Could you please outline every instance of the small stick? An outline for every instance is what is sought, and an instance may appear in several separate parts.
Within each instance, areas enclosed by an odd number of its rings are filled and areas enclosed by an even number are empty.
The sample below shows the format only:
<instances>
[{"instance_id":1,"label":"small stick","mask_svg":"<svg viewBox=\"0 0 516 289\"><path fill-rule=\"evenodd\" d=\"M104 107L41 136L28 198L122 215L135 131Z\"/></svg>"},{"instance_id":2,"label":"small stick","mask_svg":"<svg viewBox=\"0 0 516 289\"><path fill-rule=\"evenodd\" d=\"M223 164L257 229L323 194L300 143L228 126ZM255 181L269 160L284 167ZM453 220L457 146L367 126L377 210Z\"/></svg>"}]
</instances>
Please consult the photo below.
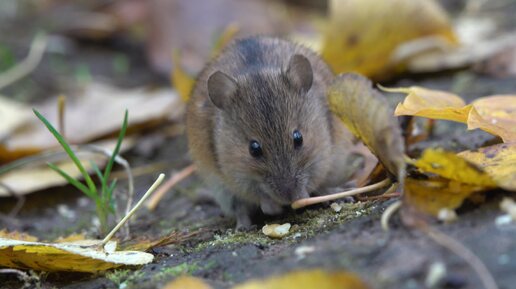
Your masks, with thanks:
<instances>
[{"instance_id":1,"label":"small stick","mask_svg":"<svg viewBox=\"0 0 516 289\"><path fill-rule=\"evenodd\" d=\"M143 203L154 191L161 183L165 176L162 172L162 175L161 173L153 184L147 191L134 207L131 210L113 229L102 241L100 245L102 248L113 236L127 221L139 208Z\"/></svg>"},{"instance_id":2,"label":"small stick","mask_svg":"<svg viewBox=\"0 0 516 289\"><path fill-rule=\"evenodd\" d=\"M154 210L157 205L164 195L171 189L181 181L185 179L194 172L196 169L194 165L189 165L177 173L171 176L169 180L166 181L147 203L146 205L149 210Z\"/></svg>"},{"instance_id":3,"label":"small stick","mask_svg":"<svg viewBox=\"0 0 516 289\"><path fill-rule=\"evenodd\" d=\"M47 38L44 33L38 33L32 42L30 50L28 56L21 62L17 65L8 70L4 73L0 75L0 90L7 86L26 76L34 70L41 60L45 51L47 43Z\"/></svg>"},{"instance_id":4,"label":"small stick","mask_svg":"<svg viewBox=\"0 0 516 289\"><path fill-rule=\"evenodd\" d=\"M16 274L19 278L25 282L31 281L30 280L30 278L28 274L20 270L16 269L0 269L0 274Z\"/></svg>"},{"instance_id":5,"label":"small stick","mask_svg":"<svg viewBox=\"0 0 516 289\"><path fill-rule=\"evenodd\" d=\"M58 129L59 133L63 136L64 139L66 139L65 128L65 121L64 123L65 114L66 98L64 95L60 95L58 98Z\"/></svg>"},{"instance_id":6,"label":"small stick","mask_svg":"<svg viewBox=\"0 0 516 289\"><path fill-rule=\"evenodd\" d=\"M376 190L387 186L391 184L391 180L387 178L377 183L363 187L342 192L323 196L308 198L301 199L294 202L290 205L294 209L298 209L306 206L328 201L339 199L345 197L351 196Z\"/></svg>"},{"instance_id":7,"label":"small stick","mask_svg":"<svg viewBox=\"0 0 516 289\"><path fill-rule=\"evenodd\" d=\"M384 231L389 231L389 221L393 214L401 207L402 203L402 202L398 200L387 207L385 211L383 213L381 217L381 226Z\"/></svg>"}]
</instances>

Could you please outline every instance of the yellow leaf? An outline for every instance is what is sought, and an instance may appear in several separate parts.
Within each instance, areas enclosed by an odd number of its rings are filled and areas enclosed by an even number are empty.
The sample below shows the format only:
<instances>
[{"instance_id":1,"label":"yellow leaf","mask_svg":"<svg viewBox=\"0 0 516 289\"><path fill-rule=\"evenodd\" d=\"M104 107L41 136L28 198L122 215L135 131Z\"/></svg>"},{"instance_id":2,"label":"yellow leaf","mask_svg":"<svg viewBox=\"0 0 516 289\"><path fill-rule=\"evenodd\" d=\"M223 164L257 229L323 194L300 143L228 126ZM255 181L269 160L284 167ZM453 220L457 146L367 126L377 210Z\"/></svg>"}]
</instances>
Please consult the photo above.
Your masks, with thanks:
<instances>
[{"instance_id":1,"label":"yellow leaf","mask_svg":"<svg viewBox=\"0 0 516 289\"><path fill-rule=\"evenodd\" d=\"M0 266L12 268L40 270L49 272L54 271L97 272L126 265L141 265L149 263L153 261L153 255L147 253L134 251L113 251L117 244L114 242L110 242L103 248L98 247L101 241L95 240L83 240L79 242L59 243L48 243L14 240L10 239L0 238Z\"/></svg>"},{"instance_id":2,"label":"yellow leaf","mask_svg":"<svg viewBox=\"0 0 516 289\"><path fill-rule=\"evenodd\" d=\"M340 272L328 273L321 270L312 270L308 271L298 271L285 274L285 275L273 277L262 280L256 280L235 286L233 289L283 289L287 288L306 289L311 289L315 288L320 289L365 289L369 288L357 275L347 272Z\"/></svg>"},{"instance_id":3,"label":"yellow leaf","mask_svg":"<svg viewBox=\"0 0 516 289\"><path fill-rule=\"evenodd\" d=\"M439 35L452 43L456 43L456 38L453 32L446 14L442 8L434 1L393 0L389 1L363 0L330 0L330 20L324 35L322 50L322 55L336 73L345 72L356 72L369 76L377 75L385 70L389 66L392 54L401 43L424 36Z\"/></svg>"},{"instance_id":4,"label":"yellow leaf","mask_svg":"<svg viewBox=\"0 0 516 289\"><path fill-rule=\"evenodd\" d=\"M458 208L466 198L470 197L474 193L479 192L486 189L484 187L466 184L459 182L442 178L427 180L419 180L408 178L405 181L404 197L403 201L407 204L411 205L417 209L418 211L426 213L436 217L441 209L447 208L452 210Z\"/></svg>"},{"instance_id":5,"label":"yellow leaf","mask_svg":"<svg viewBox=\"0 0 516 289\"><path fill-rule=\"evenodd\" d=\"M503 189L511 191L516 191L516 143L504 143L482 148L472 151L465 151L457 154L462 158L474 164L483 169L486 173L490 175L495 182Z\"/></svg>"},{"instance_id":6,"label":"yellow leaf","mask_svg":"<svg viewBox=\"0 0 516 289\"><path fill-rule=\"evenodd\" d=\"M402 88L382 88L384 91L407 94L407 95L403 102L398 105L395 110L395 116L407 115L425 117L435 119L441 119L466 123L471 107L470 105L466 105L462 98L454 94L442 91L427 89L422 87L412 86L414 87Z\"/></svg>"},{"instance_id":7,"label":"yellow leaf","mask_svg":"<svg viewBox=\"0 0 516 289\"><path fill-rule=\"evenodd\" d=\"M8 232L7 230L3 229L4 230L0 230L0 238L11 239L23 241L29 241L34 242L38 240L38 238L34 236L28 234L15 231L13 232Z\"/></svg>"},{"instance_id":8,"label":"yellow leaf","mask_svg":"<svg viewBox=\"0 0 516 289\"><path fill-rule=\"evenodd\" d=\"M181 98L186 104L190 96L191 91L195 83L195 79L184 71L181 65L180 58L180 54L177 50L173 52L172 58L174 69L171 75L171 81L174 87L177 91Z\"/></svg>"},{"instance_id":9,"label":"yellow leaf","mask_svg":"<svg viewBox=\"0 0 516 289\"><path fill-rule=\"evenodd\" d=\"M165 285L162 289L211 289L212 287L207 284L201 279L193 277L187 276L181 276L172 281Z\"/></svg>"},{"instance_id":10,"label":"yellow leaf","mask_svg":"<svg viewBox=\"0 0 516 289\"><path fill-rule=\"evenodd\" d=\"M342 74L337 76L328 91L328 100L331 111L336 114L355 136L359 137L370 150L374 153L389 172L400 180L402 180L405 172L404 147L402 136L397 120L393 115L383 95L373 89L369 80L362 76L355 74Z\"/></svg>"},{"instance_id":11,"label":"yellow leaf","mask_svg":"<svg viewBox=\"0 0 516 289\"><path fill-rule=\"evenodd\" d=\"M492 134L500 136L504 142L516 142L516 95L497 95L495 96L484 97L476 100L472 103L474 109L472 109L467 120L468 129L472 129L479 128Z\"/></svg>"},{"instance_id":12,"label":"yellow leaf","mask_svg":"<svg viewBox=\"0 0 516 289\"><path fill-rule=\"evenodd\" d=\"M445 178L466 184L488 188L493 188L498 186L493 179L487 174L475 165L470 163L454 153L435 149L426 149L423 153L421 158L415 161L414 165L424 172L433 173Z\"/></svg>"}]
</instances>

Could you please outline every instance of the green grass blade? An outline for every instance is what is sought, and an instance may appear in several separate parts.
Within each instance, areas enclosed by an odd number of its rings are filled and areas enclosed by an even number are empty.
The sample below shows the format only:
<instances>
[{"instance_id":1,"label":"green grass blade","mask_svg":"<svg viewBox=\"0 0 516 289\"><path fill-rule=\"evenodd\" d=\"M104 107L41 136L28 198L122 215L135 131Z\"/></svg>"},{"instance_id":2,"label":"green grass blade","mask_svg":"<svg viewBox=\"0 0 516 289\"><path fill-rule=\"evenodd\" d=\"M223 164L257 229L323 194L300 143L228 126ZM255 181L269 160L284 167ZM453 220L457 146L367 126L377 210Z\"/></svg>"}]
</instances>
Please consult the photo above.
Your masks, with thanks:
<instances>
[{"instance_id":1,"label":"green grass blade","mask_svg":"<svg viewBox=\"0 0 516 289\"><path fill-rule=\"evenodd\" d=\"M61 135L50 123L44 116L40 114L37 110L33 109L33 111L36 115L44 124L50 132L51 132L61 145L65 151L72 160L79 170L83 176L85 181L89 187L89 191L97 194L97 190L94 183L88 173L83 166L80 161L75 154L66 141Z\"/></svg>"},{"instance_id":2,"label":"green grass blade","mask_svg":"<svg viewBox=\"0 0 516 289\"><path fill-rule=\"evenodd\" d=\"M118 138L117 143L111 157L108 162L104 171L104 179L106 184L112 169L115 159L119 152L121 147L122 142L126 132L128 124L128 110L125 110L124 118L121 130L120 131ZM108 188L104 188L102 189L106 189Z\"/></svg>"},{"instance_id":3,"label":"green grass blade","mask_svg":"<svg viewBox=\"0 0 516 289\"><path fill-rule=\"evenodd\" d=\"M99 197L97 195L89 190L89 188L69 175L61 169L55 165L48 162L48 166L53 170L59 174L65 179L72 185L81 191L90 198L94 200L95 200Z\"/></svg>"}]
</instances>

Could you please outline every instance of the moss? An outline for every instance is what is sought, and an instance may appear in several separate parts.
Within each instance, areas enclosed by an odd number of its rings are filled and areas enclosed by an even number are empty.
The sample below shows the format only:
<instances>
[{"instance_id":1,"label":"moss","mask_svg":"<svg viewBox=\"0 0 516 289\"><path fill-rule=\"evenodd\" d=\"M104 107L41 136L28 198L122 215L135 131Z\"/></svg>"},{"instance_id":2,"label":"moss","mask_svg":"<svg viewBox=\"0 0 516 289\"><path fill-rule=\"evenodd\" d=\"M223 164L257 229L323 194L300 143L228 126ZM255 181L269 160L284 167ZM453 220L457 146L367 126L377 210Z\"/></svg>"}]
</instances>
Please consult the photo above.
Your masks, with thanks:
<instances>
[{"instance_id":1,"label":"moss","mask_svg":"<svg viewBox=\"0 0 516 289\"><path fill-rule=\"evenodd\" d=\"M371 210L375 207L375 203L369 202L360 202L356 203L342 203L342 209L339 213L328 207L313 209L308 209L300 213L293 212L280 219L275 220L272 222L281 224L286 223L291 223L292 227L289 235L282 239L273 239L266 236L261 232L261 228L248 232L236 232L228 228L225 233L214 236L214 240L200 243L190 251L197 252L204 250L211 247L238 244L253 243L251 244L269 245L278 242L285 242L296 243L301 239L305 239L345 223L353 219L370 214Z\"/></svg>"},{"instance_id":2,"label":"moss","mask_svg":"<svg viewBox=\"0 0 516 289\"><path fill-rule=\"evenodd\" d=\"M111 281L116 284L119 288L125 288L134 284L140 279L144 277L144 272L140 271L134 271L127 269L118 269L113 271L109 272L105 275L107 279Z\"/></svg>"},{"instance_id":3,"label":"moss","mask_svg":"<svg viewBox=\"0 0 516 289\"><path fill-rule=\"evenodd\" d=\"M191 263L184 262L176 266L162 268L162 270L153 276L152 279L154 281L161 281L165 280L170 279L173 277L176 277L180 275L185 275L183 274L189 275L201 269L202 269L198 264L197 262Z\"/></svg>"}]
</instances>

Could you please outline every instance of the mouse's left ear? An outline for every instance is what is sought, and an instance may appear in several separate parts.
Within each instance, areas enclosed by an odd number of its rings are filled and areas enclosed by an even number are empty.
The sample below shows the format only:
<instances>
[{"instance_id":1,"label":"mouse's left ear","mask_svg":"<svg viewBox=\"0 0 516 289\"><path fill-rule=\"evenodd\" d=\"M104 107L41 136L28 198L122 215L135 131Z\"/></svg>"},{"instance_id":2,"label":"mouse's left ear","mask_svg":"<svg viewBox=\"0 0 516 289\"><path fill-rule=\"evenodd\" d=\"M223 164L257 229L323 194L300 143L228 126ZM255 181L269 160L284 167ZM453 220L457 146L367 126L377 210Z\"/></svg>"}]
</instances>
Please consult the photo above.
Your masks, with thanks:
<instances>
[{"instance_id":1,"label":"mouse's left ear","mask_svg":"<svg viewBox=\"0 0 516 289\"><path fill-rule=\"evenodd\" d=\"M294 54L290 59L287 67L285 71L286 76L290 84L296 89L305 94L311 88L313 81L313 72L312 67L308 59L304 56L299 54Z\"/></svg>"},{"instance_id":2,"label":"mouse's left ear","mask_svg":"<svg viewBox=\"0 0 516 289\"><path fill-rule=\"evenodd\" d=\"M207 85L208 91L208 95L213 104L220 109L224 109L230 101L232 97L236 94L238 88L236 80L230 76L220 71L217 71L208 78Z\"/></svg>"}]
</instances>

